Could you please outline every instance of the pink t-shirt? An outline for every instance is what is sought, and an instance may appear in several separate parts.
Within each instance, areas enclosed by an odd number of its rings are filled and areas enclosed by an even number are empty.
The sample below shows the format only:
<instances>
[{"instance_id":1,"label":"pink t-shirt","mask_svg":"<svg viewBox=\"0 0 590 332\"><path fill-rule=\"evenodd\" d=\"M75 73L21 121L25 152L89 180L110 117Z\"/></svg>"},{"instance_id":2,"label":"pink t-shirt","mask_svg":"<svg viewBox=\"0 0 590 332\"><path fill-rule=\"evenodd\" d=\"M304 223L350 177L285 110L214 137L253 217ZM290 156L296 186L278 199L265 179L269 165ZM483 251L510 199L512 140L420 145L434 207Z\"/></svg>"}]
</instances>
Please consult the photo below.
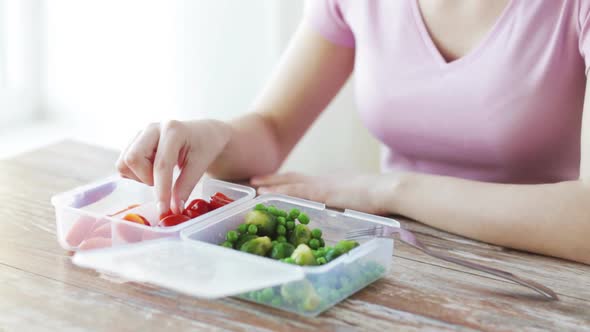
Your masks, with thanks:
<instances>
[{"instance_id":1,"label":"pink t-shirt","mask_svg":"<svg viewBox=\"0 0 590 332\"><path fill-rule=\"evenodd\" d=\"M355 87L357 106L365 125L384 144L383 171L404 170L504 183L544 183L575 179L579 173L581 120L586 79L585 73L590 63L590 0L511 0L488 34L465 56L449 63L445 61L432 41L424 23L416 0L308 0L305 19L318 32L333 43L355 48Z\"/></svg>"}]
</instances>

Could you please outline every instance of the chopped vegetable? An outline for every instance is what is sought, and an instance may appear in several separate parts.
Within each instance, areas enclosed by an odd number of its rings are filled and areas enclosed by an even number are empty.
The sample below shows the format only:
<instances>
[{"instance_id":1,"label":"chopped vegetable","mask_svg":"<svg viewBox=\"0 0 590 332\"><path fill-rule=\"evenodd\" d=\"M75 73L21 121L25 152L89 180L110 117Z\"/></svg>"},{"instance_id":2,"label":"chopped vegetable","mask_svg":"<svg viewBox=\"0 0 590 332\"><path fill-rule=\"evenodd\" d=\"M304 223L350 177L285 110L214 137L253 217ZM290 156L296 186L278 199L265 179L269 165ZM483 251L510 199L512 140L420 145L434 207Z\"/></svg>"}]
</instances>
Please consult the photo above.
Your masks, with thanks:
<instances>
[{"instance_id":1,"label":"chopped vegetable","mask_svg":"<svg viewBox=\"0 0 590 332\"><path fill-rule=\"evenodd\" d=\"M158 226L165 227L170 227L178 225L191 219L191 218L185 215L179 214L174 214L176 215L171 215L166 217L159 222Z\"/></svg>"},{"instance_id":2,"label":"chopped vegetable","mask_svg":"<svg viewBox=\"0 0 590 332\"><path fill-rule=\"evenodd\" d=\"M248 233L253 235L257 234L258 230L258 227L255 225L249 225L248 228Z\"/></svg>"},{"instance_id":3,"label":"chopped vegetable","mask_svg":"<svg viewBox=\"0 0 590 332\"><path fill-rule=\"evenodd\" d=\"M248 233L241 235L235 243L234 248L239 250L242 245L248 241L254 239L258 237L257 235L253 235Z\"/></svg>"},{"instance_id":4,"label":"chopped vegetable","mask_svg":"<svg viewBox=\"0 0 590 332\"><path fill-rule=\"evenodd\" d=\"M295 227L289 238L289 242L294 245L297 246L301 244L307 244L311 238L311 233L309 229L306 225L300 224L299 224L295 226Z\"/></svg>"},{"instance_id":5,"label":"chopped vegetable","mask_svg":"<svg viewBox=\"0 0 590 332\"><path fill-rule=\"evenodd\" d=\"M229 231L226 235L226 240L232 243L238 240L238 232L234 231Z\"/></svg>"},{"instance_id":6,"label":"chopped vegetable","mask_svg":"<svg viewBox=\"0 0 590 332\"><path fill-rule=\"evenodd\" d=\"M203 199L196 199L192 201L187 205L188 206L184 209L183 214L191 218L196 218L202 215L207 213L212 210L210 203Z\"/></svg>"},{"instance_id":7,"label":"chopped vegetable","mask_svg":"<svg viewBox=\"0 0 590 332\"><path fill-rule=\"evenodd\" d=\"M317 239L321 239L322 235L322 233L321 229L317 228L311 231L311 235L312 237Z\"/></svg>"},{"instance_id":8,"label":"chopped vegetable","mask_svg":"<svg viewBox=\"0 0 590 332\"><path fill-rule=\"evenodd\" d=\"M147 220L147 219L140 215L138 214L132 213L124 216L123 219L127 221L138 223L143 225L150 226L150 224Z\"/></svg>"},{"instance_id":9,"label":"chopped vegetable","mask_svg":"<svg viewBox=\"0 0 590 332\"><path fill-rule=\"evenodd\" d=\"M247 213L245 217L245 223L250 225L254 225L258 227L259 234L267 236L274 236L277 222L275 216L268 212L258 210L254 210Z\"/></svg>"},{"instance_id":10,"label":"chopped vegetable","mask_svg":"<svg viewBox=\"0 0 590 332\"><path fill-rule=\"evenodd\" d=\"M272 246L271 254L270 257L274 259L282 259L291 256L295 249L295 247L289 243L285 242L278 242Z\"/></svg>"},{"instance_id":11,"label":"chopped vegetable","mask_svg":"<svg viewBox=\"0 0 590 332\"><path fill-rule=\"evenodd\" d=\"M258 237L254 239L250 240L246 242L240 247L240 251L241 251L261 256L265 256L268 253L272 246L271 241L269 237L265 236L266 237Z\"/></svg>"},{"instance_id":12,"label":"chopped vegetable","mask_svg":"<svg viewBox=\"0 0 590 332\"><path fill-rule=\"evenodd\" d=\"M298 265L317 265L317 263L315 258L310 248L305 244L301 244L297 246L297 247L293 252L291 256L291 257L295 262Z\"/></svg>"},{"instance_id":13,"label":"chopped vegetable","mask_svg":"<svg viewBox=\"0 0 590 332\"><path fill-rule=\"evenodd\" d=\"M298 217L297 218L301 224L307 225L310 221L309 217L304 213L300 213Z\"/></svg>"}]
</instances>

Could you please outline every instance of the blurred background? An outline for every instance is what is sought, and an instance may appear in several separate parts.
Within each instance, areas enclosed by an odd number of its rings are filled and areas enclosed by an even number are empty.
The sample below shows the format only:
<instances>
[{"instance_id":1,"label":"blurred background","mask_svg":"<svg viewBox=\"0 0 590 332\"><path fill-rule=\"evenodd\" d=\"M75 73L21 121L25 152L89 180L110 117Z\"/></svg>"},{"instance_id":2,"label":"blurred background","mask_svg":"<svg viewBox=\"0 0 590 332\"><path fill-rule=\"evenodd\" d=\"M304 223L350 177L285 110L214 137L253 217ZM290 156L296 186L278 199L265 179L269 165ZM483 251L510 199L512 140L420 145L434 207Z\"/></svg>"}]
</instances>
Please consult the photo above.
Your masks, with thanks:
<instances>
[{"instance_id":1,"label":"blurred background","mask_svg":"<svg viewBox=\"0 0 590 332\"><path fill-rule=\"evenodd\" d=\"M0 0L0 159L68 138L117 150L124 147L136 132L150 122L171 119L215 118L230 119L248 111L250 104L273 69L301 18L304 1L245 0ZM336 170L378 171L379 146L363 127L357 116L350 81L290 156L283 169L319 174Z\"/></svg>"}]
</instances>

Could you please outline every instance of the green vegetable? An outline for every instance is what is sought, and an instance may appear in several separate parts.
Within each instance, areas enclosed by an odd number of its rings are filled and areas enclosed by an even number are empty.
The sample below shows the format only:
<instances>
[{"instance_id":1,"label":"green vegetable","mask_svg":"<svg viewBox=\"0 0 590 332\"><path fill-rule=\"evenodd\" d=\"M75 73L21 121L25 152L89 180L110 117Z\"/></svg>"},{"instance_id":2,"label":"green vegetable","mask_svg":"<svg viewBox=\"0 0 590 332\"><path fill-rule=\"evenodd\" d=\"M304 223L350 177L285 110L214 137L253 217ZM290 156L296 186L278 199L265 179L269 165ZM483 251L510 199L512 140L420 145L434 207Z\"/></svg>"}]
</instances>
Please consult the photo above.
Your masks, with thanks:
<instances>
[{"instance_id":1,"label":"green vegetable","mask_svg":"<svg viewBox=\"0 0 590 332\"><path fill-rule=\"evenodd\" d=\"M249 225L249 232L252 225L257 226L258 234L264 236L272 236L274 235L277 222L275 217L271 213L264 211L255 210L248 212L245 217L245 223Z\"/></svg>"},{"instance_id":2,"label":"green vegetable","mask_svg":"<svg viewBox=\"0 0 590 332\"><path fill-rule=\"evenodd\" d=\"M258 237L254 239L250 240L246 242L240 247L240 251L241 251L261 256L265 256L271 248L272 246L270 238L265 236L266 237Z\"/></svg>"},{"instance_id":3,"label":"green vegetable","mask_svg":"<svg viewBox=\"0 0 590 332\"><path fill-rule=\"evenodd\" d=\"M277 218L277 222L280 224L278 225L283 225L283 227L286 223L286 218L282 216L278 217Z\"/></svg>"},{"instance_id":4,"label":"green vegetable","mask_svg":"<svg viewBox=\"0 0 590 332\"><path fill-rule=\"evenodd\" d=\"M250 234L246 233L246 234L241 235L235 243L234 249L239 249L242 245L248 241L249 241L258 237L257 235Z\"/></svg>"},{"instance_id":5,"label":"green vegetable","mask_svg":"<svg viewBox=\"0 0 590 332\"><path fill-rule=\"evenodd\" d=\"M246 233L248 228L248 225L244 223L238 226L238 232L242 234Z\"/></svg>"},{"instance_id":6,"label":"green vegetable","mask_svg":"<svg viewBox=\"0 0 590 332\"><path fill-rule=\"evenodd\" d=\"M287 241L286 237L281 235L282 236L278 236L277 238L277 242L287 242Z\"/></svg>"},{"instance_id":7,"label":"green vegetable","mask_svg":"<svg viewBox=\"0 0 590 332\"><path fill-rule=\"evenodd\" d=\"M307 244L311 238L311 233L308 227L304 225L300 224L299 224L295 226L295 227L292 234L290 235L289 240L293 245L297 246L301 244Z\"/></svg>"},{"instance_id":8,"label":"green vegetable","mask_svg":"<svg viewBox=\"0 0 590 332\"><path fill-rule=\"evenodd\" d=\"M279 209L278 209L274 206L270 206L267 208L267 212L268 212L273 215L279 217L277 216L281 216L280 215Z\"/></svg>"},{"instance_id":9,"label":"green vegetable","mask_svg":"<svg viewBox=\"0 0 590 332\"><path fill-rule=\"evenodd\" d=\"M315 230L314 228L311 232L312 237L317 239L321 239L322 235L322 233L321 229L317 228Z\"/></svg>"},{"instance_id":10,"label":"green vegetable","mask_svg":"<svg viewBox=\"0 0 590 332\"><path fill-rule=\"evenodd\" d=\"M271 305L275 307L277 307L281 306L282 302L281 298L279 297L274 297L271 301Z\"/></svg>"},{"instance_id":11,"label":"green vegetable","mask_svg":"<svg viewBox=\"0 0 590 332\"><path fill-rule=\"evenodd\" d=\"M284 235L286 234L287 230L285 226L281 225L280 225L278 226L277 227L277 234L285 236Z\"/></svg>"},{"instance_id":12,"label":"green vegetable","mask_svg":"<svg viewBox=\"0 0 590 332\"><path fill-rule=\"evenodd\" d=\"M295 264L295 260L293 258L289 257L283 259L280 261L282 261L289 264Z\"/></svg>"},{"instance_id":13,"label":"green vegetable","mask_svg":"<svg viewBox=\"0 0 590 332\"><path fill-rule=\"evenodd\" d=\"M343 253L346 253L356 247L359 246L359 243L353 240L341 240L333 247Z\"/></svg>"},{"instance_id":14,"label":"green vegetable","mask_svg":"<svg viewBox=\"0 0 590 332\"><path fill-rule=\"evenodd\" d=\"M254 210L261 211L266 211L267 209L265 205L264 207L264 205L260 203L258 204L254 207Z\"/></svg>"},{"instance_id":15,"label":"green vegetable","mask_svg":"<svg viewBox=\"0 0 590 332\"><path fill-rule=\"evenodd\" d=\"M308 280L305 279L303 280L289 283L282 286L280 292L283 300L289 303L302 303L302 309L307 311L311 311L315 310L320 305L321 299L315 290L313 286Z\"/></svg>"},{"instance_id":16,"label":"green vegetable","mask_svg":"<svg viewBox=\"0 0 590 332\"><path fill-rule=\"evenodd\" d=\"M296 219L299 216L300 212L298 209L295 208L290 211L288 216L292 219Z\"/></svg>"},{"instance_id":17,"label":"green vegetable","mask_svg":"<svg viewBox=\"0 0 590 332\"><path fill-rule=\"evenodd\" d=\"M314 238L312 238L309 242L309 247L313 249L318 249L320 246L320 241L318 239Z\"/></svg>"},{"instance_id":18,"label":"green vegetable","mask_svg":"<svg viewBox=\"0 0 590 332\"><path fill-rule=\"evenodd\" d=\"M315 258L310 248L305 244L299 244L292 254L291 257L295 262L298 265L316 265L317 263Z\"/></svg>"},{"instance_id":19,"label":"green vegetable","mask_svg":"<svg viewBox=\"0 0 590 332\"><path fill-rule=\"evenodd\" d=\"M273 299L274 295L274 292L272 288L266 288L261 291L261 297L263 302L269 302Z\"/></svg>"},{"instance_id":20,"label":"green vegetable","mask_svg":"<svg viewBox=\"0 0 590 332\"><path fill-rule=\"evenodd\" d=\"M325 258L328 262L333 260L342 255L342 252L334 248L332 248L326 251Z\"/></svg>"},{"instance_id":21,"label":"green vegetable","mask_svg":"<svg viewBox=\"0 0 590 332\"><path fill-rule=\"evenodd\" d=\"M233 244L230 242L226 241L222 243L221 246L228 248L233 248Z\"/></svg>"},{"instance_id":22,"label":"green vegetable","mask_svg":"<svg viewBox=\"0 0 590 332\"><path fill-rule=\"evenodd\" d=\"M325 257L318 257L316 260L319 265L322 265L327 263L327 261Z\"/></svg>"},{"instance_id":23,"label":"green vegetable","mask_svg":"<svg viewBox=\"0 0 590 332\"><path fill-rule=\"evenodd\" d=\"M289 230L293 230L295 227L295 222L293 221L290 221L286 222L286 228Z\"/></svg>"},{"instance_id":24,"label":"green vegetable","mask_svg":"<svg viewBox=\"0 0 590 332\"><path fill-rule=\"evenodd\" d=\"M291 256L295 249L295 247L289 243L285 242L277 242L276 244L272 246L270 257L274 259L281 259L286 258Z\"/></svg>"},{"instance_id":25,"label":"green vegetable","mask_svg":"<svg viewBox=\"0 0 590 332\"><path fill-rule=\"evenodd\" d=\"M237 241L239 236L237 231L232 230L232 231L227 232L226 236L226 240L233 243L233 242Z\"/></svg>"},{"instance_id":26,"label":"green vegetable","mask_svg":"<svg viewBox=\"0 0 590 332\"><path fill-rule=\"evenodd\" d=\"M298 219L300 223L305 225L309 223L310 221L309 217L304 213L300 213L298 217L296 218Z\"/></svg>"}]
</instances>

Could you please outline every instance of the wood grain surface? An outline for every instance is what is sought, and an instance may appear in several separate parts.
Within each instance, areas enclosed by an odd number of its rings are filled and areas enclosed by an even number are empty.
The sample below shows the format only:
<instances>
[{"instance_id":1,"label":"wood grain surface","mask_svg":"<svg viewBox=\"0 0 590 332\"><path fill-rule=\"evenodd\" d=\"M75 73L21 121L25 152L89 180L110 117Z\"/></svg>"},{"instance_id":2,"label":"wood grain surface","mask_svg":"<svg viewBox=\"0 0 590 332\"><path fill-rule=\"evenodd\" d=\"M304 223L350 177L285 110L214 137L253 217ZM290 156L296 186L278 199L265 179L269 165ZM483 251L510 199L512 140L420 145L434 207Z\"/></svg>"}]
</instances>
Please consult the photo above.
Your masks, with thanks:
<instances>
[{"instance_id":1,"label":"wood grain surface","mask_svg":"<svg viewBox=\"0 0 590 332\"><path fill-rule=\"evenodd\" d=\"M509 271L537 281L550 287L560 295L560 302L547 301L525 288L434 259L396 241L391 273L316 318L307 318L231 298L213 301L194 298L156 287L123 281L71 265L71 255L57 244L54 210L49 201L52 195L114 173L115 152L71 141L65 141L0 162L0 231L3 236L0 242L0 331L27 331L36 330L69 331L89 330L104 331L200 330L277 331L298 330L332 331L341 330L384 331L396 330L465 331L477 330L492 331L590 331L590 266L521 252L473 241L437 230L409 220L401 220L424 243L457 256Z\"/></svg>"}]
</instances>

